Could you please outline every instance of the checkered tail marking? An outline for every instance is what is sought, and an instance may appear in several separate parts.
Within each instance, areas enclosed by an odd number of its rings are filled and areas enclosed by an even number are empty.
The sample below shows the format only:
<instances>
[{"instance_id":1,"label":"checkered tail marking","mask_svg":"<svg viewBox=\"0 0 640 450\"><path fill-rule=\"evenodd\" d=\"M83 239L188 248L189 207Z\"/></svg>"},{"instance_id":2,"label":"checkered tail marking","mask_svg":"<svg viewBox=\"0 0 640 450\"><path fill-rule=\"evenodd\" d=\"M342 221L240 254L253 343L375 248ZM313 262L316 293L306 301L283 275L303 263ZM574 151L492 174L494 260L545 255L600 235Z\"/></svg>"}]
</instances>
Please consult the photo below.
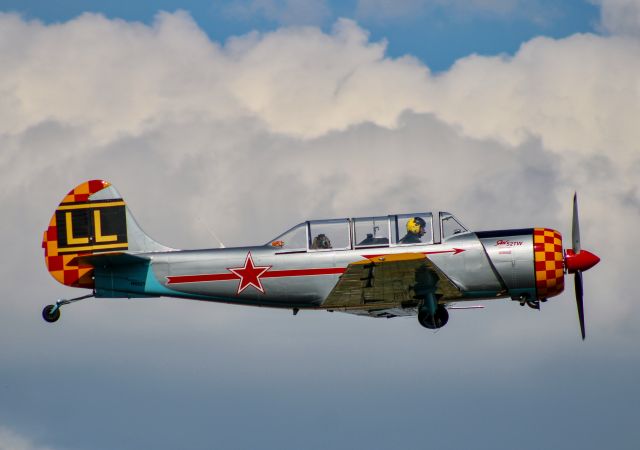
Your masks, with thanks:
<instances>
[{"instance_id":1,"label":"checkered tail marking","mask_svg":"<svg viewBox=\"0 0 640 450\"><path fill-rule=\"evenodd\" d=\"M77 257L98 252L127 250L128 246L127 241L125 203L120 199L92 201L90 196L110 186L108 182L101 180L92 180L80 184L66 195L53 215L43 237L42 246L44 250L46 266L51 275L59 282L68 286L94 289L93 266L79 264Z\"/></svg>"}]
</instances>

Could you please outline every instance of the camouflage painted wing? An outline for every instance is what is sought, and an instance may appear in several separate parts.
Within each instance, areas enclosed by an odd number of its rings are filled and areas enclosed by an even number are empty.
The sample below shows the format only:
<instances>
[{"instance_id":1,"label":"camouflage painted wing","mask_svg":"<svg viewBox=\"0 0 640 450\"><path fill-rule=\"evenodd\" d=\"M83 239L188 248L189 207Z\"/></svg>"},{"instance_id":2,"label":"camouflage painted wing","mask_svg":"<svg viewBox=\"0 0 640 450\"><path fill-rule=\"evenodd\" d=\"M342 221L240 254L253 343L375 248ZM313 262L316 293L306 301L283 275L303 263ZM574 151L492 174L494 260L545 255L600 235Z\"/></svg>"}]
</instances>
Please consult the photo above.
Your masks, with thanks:
<instances>
[{"instance_id":1,"label":"camouflage painted wing","mask_svg":"<svg viewBox=\"0 0 640 450\"><path fill-rule=\"evenodd\" d=\"M323 304L323 308L356 314L380 317L391 317L405 315L415 315L419 301L418 297L422 291L435 289L436 295L453 300L462 296L459 289L426 255L417 253L403 253L380 256L350 264Z\"/></svg>"}]
</instances>

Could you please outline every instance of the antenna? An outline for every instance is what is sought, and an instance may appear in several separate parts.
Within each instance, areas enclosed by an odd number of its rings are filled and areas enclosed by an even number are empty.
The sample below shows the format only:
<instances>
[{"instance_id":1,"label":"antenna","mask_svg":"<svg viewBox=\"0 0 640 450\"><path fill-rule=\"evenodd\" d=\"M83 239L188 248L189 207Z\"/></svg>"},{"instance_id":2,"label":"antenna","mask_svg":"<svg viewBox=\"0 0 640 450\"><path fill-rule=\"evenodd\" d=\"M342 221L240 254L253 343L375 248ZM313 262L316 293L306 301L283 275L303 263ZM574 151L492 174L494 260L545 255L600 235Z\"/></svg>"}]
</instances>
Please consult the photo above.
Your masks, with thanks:
<instances>
[{"instance_id":1,"label":"antenna","mask_svg":"<svg viewBox=\"0 0 640 450\"><path fill-rule=\"evenodd\" d=\"M212 228L206 223L204 221L200 215L199 216L198 214L197 219L205 228L209 233L218 243L220 248L226 248L222 241L220 240Z\"/></svg>"}]
</instances>

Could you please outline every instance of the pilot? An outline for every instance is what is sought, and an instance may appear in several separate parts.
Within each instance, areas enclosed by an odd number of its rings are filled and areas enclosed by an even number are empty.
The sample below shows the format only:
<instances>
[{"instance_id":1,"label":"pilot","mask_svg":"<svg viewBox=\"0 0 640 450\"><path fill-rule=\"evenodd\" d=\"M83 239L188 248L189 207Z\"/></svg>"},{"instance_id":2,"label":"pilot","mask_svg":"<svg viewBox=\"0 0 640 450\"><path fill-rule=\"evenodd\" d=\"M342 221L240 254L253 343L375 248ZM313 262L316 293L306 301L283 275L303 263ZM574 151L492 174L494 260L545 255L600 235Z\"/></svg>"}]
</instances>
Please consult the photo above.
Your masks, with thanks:
<instances>
[{"instance_id":1,"label":"pilot","mask_svg":"<svg viewBox=\"0 0 640 450\"><path fill-rule=\"evenodd\" d=\"M311 249L331 249L332 247L331 243L329 239L326 235L321 233L316 236L313 240L312 244Z\"/></svg>"},{"instance_id":2,"label":"pilot","mask_svg":"<svg viewBox=\"0 0 640 450\"><path fill-rule=\"evenodd\" d=\"M407 221L406 228L408 233L401 239L399 243L403 244L420 243L422 242L422 237L425 233L426 224L425 220L420 217L413 217Z\"/></svg>"}]
</instances>

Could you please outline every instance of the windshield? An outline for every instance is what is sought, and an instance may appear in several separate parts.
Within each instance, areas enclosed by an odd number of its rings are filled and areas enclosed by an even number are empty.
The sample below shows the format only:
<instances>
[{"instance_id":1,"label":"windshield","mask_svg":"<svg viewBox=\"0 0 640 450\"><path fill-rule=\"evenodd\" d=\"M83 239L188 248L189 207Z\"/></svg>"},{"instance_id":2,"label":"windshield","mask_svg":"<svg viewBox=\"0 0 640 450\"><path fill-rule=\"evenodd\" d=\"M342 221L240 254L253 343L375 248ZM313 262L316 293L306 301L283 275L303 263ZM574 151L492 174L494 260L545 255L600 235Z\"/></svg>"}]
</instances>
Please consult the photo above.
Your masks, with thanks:
<instances>
[{"instance_id":1,"label":"windshield","mask_svg":"<svg viewBox=\"0 0 640 450\"><path fill-rule=\"evenodd\" d=\"M452 214L445 212L440 212L441 223L441 227L443 241L453 236L460 234L467 233L468 231Z\"/></svg>"},{"instance_id":2,"label":"windshield","mask_svg":"<svg viewBox=\"0 0 640 450\"><path fill-rule=\"evenodd\" d=\"M291 251L306 251L307 247L307 223L301 223L292 228L268 243L267 245L280 250Z\"/></svg>"}]
</instances>

